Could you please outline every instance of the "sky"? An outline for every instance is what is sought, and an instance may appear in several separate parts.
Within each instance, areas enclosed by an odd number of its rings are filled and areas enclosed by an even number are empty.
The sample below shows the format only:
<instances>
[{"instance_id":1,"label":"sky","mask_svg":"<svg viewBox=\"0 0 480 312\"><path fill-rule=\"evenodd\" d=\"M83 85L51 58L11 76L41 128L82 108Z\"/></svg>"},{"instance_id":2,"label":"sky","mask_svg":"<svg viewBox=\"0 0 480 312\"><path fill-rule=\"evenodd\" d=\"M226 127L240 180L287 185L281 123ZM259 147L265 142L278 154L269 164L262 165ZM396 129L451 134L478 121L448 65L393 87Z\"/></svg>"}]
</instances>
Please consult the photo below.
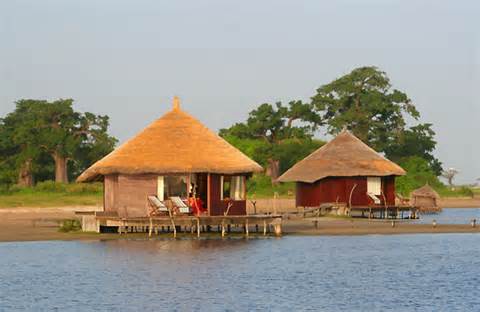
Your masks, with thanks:
<instances>
[{"instance_id":1,"label":"sky","mask_svg":"<svg viewBox=\"0 0 480 312\"><path fill-rule=\"evenodd\" d=\"M52 100L59 98L73 98L77 110L109 115L111 119L111 133L123 142L170 109L172 96L177 95L182 99L182 108L214 130L245 120L249 111L262 103L299 99L308 101L317 88L361 66L377 66L388 74L394 88L406 92L421 113L421 122L433 123L438 145L435 153L446 168L453 167L460 170L457 183L473 183L480 175L480 146L477 142L480 131L480 1L364 0L310 1L256 0L229 1L221 0L162 1L158 0L50 0L8 1L0 0L0 117L13 110L17 99L28 98Z\"/></svg>"}]
</instances>

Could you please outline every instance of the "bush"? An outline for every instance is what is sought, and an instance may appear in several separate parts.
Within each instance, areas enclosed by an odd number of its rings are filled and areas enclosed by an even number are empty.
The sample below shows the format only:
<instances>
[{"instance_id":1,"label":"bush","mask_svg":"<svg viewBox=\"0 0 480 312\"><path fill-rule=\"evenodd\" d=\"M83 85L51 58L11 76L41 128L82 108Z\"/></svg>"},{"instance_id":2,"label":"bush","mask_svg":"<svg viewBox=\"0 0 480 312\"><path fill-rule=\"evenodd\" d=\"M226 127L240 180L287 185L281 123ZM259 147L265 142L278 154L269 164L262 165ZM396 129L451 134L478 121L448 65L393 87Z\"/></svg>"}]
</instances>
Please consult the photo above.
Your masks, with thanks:
<instances>
[{"instance_id":1,"label":"bush","mask_svg":"<svg viewBox=\"0 0 480 312\"><path fill-rule=\"evenodd\" d=\"M71 232L80 231L81 229L81 224L79 220L73 219L71 220L64 220L61 225L59 229L60 232L66 232L64 233Z\"/></svg>"},{"instance_id":2,"label":"bush","mask_svg":"<svg viewBox=\"0 0 480 312\"><path fill-rule=\"evenodd\" d=\"M267 176L262 174L258 174L249 179L247 185L248 195L251 199L253 194L258 198L266 197L269 198L273 197L276 191L280 196L284 196L291 195L295 193L295 187L294 183L281 183L274 186L271 182L271 178Z\"/></svg>"},{"instance_id":3,"label":"bush","mask_svg":"<svg viewBox=\"0 0 480 312\"><path fill-rule=\"evenodd\" d=\"M66 192L67 188L67 185L63 183L59 183L52 181L43 181L45 182L40 182L33 188L37 191L46 192L50 192L61 193Z\"/></svg>"},{"instance_id":4,"label":"bush","mask_svg":"<svg viewBox=\"0 0 480 312\"><path fill-rule=\"evenodd\" d=\"M436 189L442 188L443 184L440 182L428 163L425 159L415 156L409 157L400 162L400 166L408 173L404 176L398 177L396 180L396 191L401 194L405 196L409 196L412 191L426 184L427 183Z\"/></svg>"},{"instance_id":5,"label":"bush","mask_svg":"<svg viewBox=\"0 0 480 312\"><path fill-rule=\"evenodd\" d=\"M66 189L67 193L80 194L78 193L85 194L91 194L102 193L103 189L103 184L101 183L71 183L73 184L68 184Z\"/></svg>"}]
</instances>

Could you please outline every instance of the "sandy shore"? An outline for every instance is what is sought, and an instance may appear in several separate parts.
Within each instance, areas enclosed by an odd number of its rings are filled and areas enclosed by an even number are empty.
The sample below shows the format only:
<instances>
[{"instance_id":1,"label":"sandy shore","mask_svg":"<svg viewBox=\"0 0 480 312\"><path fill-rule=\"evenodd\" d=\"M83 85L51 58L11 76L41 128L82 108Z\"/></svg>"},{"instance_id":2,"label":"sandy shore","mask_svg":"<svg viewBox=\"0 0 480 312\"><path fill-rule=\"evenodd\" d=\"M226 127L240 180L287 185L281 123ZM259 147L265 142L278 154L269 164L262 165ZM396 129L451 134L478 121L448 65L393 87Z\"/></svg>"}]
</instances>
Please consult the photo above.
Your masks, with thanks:
<instances>
[{"instance_id":1,"label":"sandy shore","mask_svg":"<svg viewBox=\"0 0 480 312\"><path fill-rule=\"evenodd\" d=\"M63 208L22 208L0 209L0 242L17 241L69 240L115 239L124 238L148 238L145 233L123 235L113 234L78 233L64 233L58 232L59 223L65 219L71 219L75 217L74 212L81 210L96 210L100 207L65 207ZM402 234L425 233L480 233L480 225L473 229L470 224L458 225L438 224L435 228L428 224L414 224L407 221L397 222L393 228L391 222L378 221L371 221L360 219L341 219L324 217L317 219L307 219L293 218L284 220L283 231L285 235L358 235L381 234ZM314 220L318 220L318 227L315 226Z\"/></svg>"}]
</instances>

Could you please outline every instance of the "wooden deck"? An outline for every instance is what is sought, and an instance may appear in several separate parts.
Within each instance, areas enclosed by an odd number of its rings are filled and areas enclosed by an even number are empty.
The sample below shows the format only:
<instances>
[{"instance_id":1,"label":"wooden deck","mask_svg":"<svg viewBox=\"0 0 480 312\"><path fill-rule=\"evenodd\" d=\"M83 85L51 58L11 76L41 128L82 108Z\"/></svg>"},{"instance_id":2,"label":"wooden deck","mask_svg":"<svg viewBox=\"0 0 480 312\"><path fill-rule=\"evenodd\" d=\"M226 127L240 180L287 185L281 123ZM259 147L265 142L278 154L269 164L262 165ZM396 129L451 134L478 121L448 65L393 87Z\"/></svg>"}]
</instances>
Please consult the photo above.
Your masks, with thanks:
<instances>
[{"instance_id":1,"label":"wooden deck","mask_svg":"<svg viewBox=\"0 0 480 312\"><path fill-rule=\"evenodd\" d=\"M160 233L171 232L175 238L178 232L189 232L200 238L201 232L208 232L217 230L223 236L231 232L232 228L239 228L243 230L246 236L248 236L251 228L258 232L261 230L264 235L273 231L276 235L281 235L282 216L278 215L254 215L232 216L202 216L178 215L171 218L167 216L143 217L122 218L113 213L99 212L77 212L76 214L82 218L82 227L83 231L94 231L99 233L106 228L116 228L119 234L124 234L134 232L148 232L149 236Z\"/></svg>"},{"instance_id":2,"label":"wooden deck","mask_svg":"<svg viewBox=\"0 0 480 312\"><path fill-rule=\"evenodd\" d=\"M393 219L416 218L418 208L406 205L404 206L384 206L376 205L374 206L352 206L350 209L350 215L353 217L358 217L382 219ZM408 216L405 216L405 212L409 212ZM361 216L356 215L361 212Z\"/></svg>"}]
</instances>

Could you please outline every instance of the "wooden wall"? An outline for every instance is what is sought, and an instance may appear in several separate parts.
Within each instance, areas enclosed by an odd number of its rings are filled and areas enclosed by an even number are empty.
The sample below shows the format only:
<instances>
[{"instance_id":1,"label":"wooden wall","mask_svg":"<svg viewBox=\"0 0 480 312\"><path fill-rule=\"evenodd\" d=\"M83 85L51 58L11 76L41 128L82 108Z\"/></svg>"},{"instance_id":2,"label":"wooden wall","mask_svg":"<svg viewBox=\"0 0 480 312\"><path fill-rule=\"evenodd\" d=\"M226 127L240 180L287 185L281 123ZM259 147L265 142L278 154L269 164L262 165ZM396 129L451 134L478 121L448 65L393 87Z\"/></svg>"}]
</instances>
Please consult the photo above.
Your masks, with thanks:
<instances>
[{"instance_id":1,"label":"wooden wall","mask_svg":"<svg viewBox=\"0 0 480 312\"><path fill-rule=\"evenodd\" d=\"M109 175L104 177L104 211L116 211L116 194L118 194L118 175Z\"/></svg>"},{"instance_id":2,"label":"wooden wall","mask_svg":"<svg viewBox=\"0 0 480 312\"><path fill-rule=\"evenodd\" d=\"M308 183L298 182L296 186L296 205L302 207L316 207L323 203L337 202L349 203L349 199L352 188L357 185L352 194L352 205L357 206L366 206L372 204L372 200L367 195L367 177L329 177L313 183ZM388 205L395 205L395 176L382 177L382 188L386 198ZM382 202L383 205L383 197Z\"/></svg>"},{"instance_id":3,"label":"wooden wall","mask_svg":"<svg viewBox=\"0 0 480 312\"><path fill-rule=\"evenodd\" d=\"M157 175L119 175L114 197L116 209L120 217L144 217L148 215L148 205L147 196L157 194Z\"/></svg>"},{"instance_id":4,"label":"wooden wall","mask_svg":"<svg viewBox=\"0 0 480 312\"><path fill-rule=\"evenodd\" d=\"M217 215L223 215L227 208L228 201L222 201L220 191L221 193L221 188L220 184L221 182L220 175L216 174L210 174L210 194L209 198L210 202L210 215L214 216ZM241 201L234 201L232 207L230 208L229 215L246 215L246 199Z\"/></svg>"}]
</instances>

